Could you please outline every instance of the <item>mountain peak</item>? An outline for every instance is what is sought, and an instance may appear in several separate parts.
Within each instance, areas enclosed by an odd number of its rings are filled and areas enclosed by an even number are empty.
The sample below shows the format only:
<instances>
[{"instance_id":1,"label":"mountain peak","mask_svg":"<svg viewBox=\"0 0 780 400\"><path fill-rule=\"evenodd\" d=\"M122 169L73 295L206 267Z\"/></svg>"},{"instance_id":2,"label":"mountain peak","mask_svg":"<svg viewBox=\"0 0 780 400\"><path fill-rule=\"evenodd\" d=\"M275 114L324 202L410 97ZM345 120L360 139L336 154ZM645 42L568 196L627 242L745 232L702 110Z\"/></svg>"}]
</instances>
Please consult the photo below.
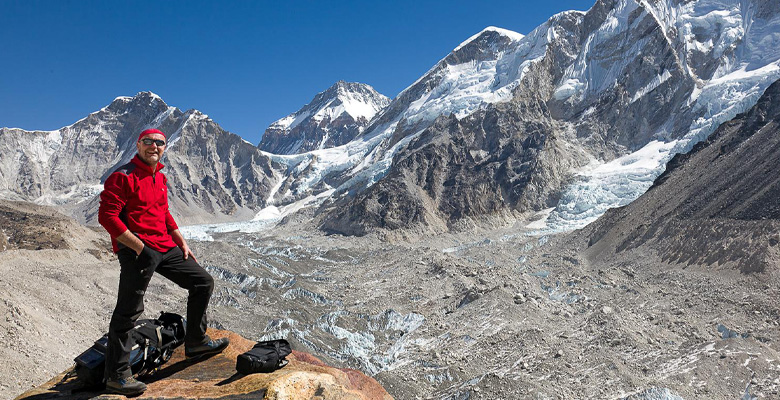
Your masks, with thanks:
<instances>
[{"instance_id":1,"label":"mountain peak","mask_svg":"<svg viewBox=\"0 0 780 400\"><path fill-rule=\"evenodd\" d=\"M161 109L169 107L160 96L150 91L142 91L131 97L129 96L120 96L115 98L108 106L104 107L101 111L109 110L110 111L116 111L122 109L126 109L129 107L150 107L156 109Z\"/></svg>"},{"instance_id":2,"label":"mountain peak","mask_svg":"<svg viewBox=\"0 0 780 400\"><path fill-rule=\"evenodd\" d=\"M326 90L317 95L310 104L317 103L321 98L336 97L344 97L351 93L362 94L372 96L385 97L380 94L371 86L367 84L356 82L348 82L343 80L339 80Z\"/></svg>"},{"instance_id":3,"label":"mountain peak","mask_svg":"<svg viewBox=\"0 0 780 400\"><path fill-rule=\"evenodd\" d=\"M379 93L368 84L339 80L326 90L317 94L312 101L296 112L273 123L265 132L259 146L262 150L278 154L292 154L341 145L351 140L367 126L369 121L389 104L390 99Z\"/></svg>"},{"instance_id":4,"label":"mountain peak","mask_svg":"<svg viewBox=\"0 0 780 400\"><path fill-rule=\"evenodd\" d=\"M162 98L158 95L150 91L143 91L137 93L132 99L132 101L141 103L142 102L147 102L150 104L158 102L164 104L165 104Z\"/></svg>"},{"instance_id":5,"label":"mountain peak","mask_svg":"<svg viewBox=\"0 0 780 400\"><path fill-rule=\"evenodd\" d=\"M457 52L464 47L482 37L494 37L497 35L508 38L513 41L518 41L522 39L524 35L513 31L493 26L488 26L478 33L470 37L454 49L453 52Z\"/></svg>"}]
</instances>

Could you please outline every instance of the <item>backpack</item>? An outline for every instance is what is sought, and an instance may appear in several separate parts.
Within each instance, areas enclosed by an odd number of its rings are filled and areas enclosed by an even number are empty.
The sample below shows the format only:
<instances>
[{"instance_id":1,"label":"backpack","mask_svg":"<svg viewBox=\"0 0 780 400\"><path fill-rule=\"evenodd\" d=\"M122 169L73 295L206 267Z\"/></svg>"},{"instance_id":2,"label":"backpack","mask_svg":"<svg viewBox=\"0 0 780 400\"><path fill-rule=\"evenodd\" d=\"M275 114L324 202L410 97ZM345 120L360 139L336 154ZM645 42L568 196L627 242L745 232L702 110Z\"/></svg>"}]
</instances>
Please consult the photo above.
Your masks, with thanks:
<instances>
[{"instance_id":1,"label":"backpack","mask_svg":"<svg viewBox=\"0 0 780 400\"><path fill-rule=\"evenodd\" d=\"M236 370L240 373L246 375L254 373L267 373L272 372L285 366L289 362L284 358L292 352L289 342L283 339L265 341L256 343L252 349L238 356L236 364Z\"/></svg>"},{"instance_id":2,"label":"backpack","mask_svg":"<svg viewBox=\"0 0 780 400\"><path fill-rule=\"evenodd\" d=\"M133 375L138 376L150 375L170 359L175 348L183 343L186 330L186 320L178 314L164 312L156 319L150 319L138 320L130 334L131 340L135 343L130 354L129 361ZM108 339L107 333L95 342L92 346L74 359L75 363L74 371L79 380L87 386L95 386L104 382L105 357Z\"/></svg>"}]
</instances>

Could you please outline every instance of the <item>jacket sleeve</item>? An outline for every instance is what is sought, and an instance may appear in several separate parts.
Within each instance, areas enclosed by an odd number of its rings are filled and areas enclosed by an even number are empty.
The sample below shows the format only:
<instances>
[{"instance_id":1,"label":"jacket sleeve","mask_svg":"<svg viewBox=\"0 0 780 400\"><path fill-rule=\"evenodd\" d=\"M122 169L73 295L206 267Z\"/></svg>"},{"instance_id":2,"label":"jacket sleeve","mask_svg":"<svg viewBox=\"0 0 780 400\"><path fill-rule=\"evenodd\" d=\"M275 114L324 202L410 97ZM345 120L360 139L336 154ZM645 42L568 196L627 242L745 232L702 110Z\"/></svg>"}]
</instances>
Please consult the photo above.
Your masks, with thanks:
<instances>
[{"instance_id":1,"label":"jacket sleeve","mask_svg":"<svg viewBox=\"0 0 780 400\"><path fill-rule=\"evenodd\" d=\"M166 211L165 221L168 233L169 232L171 232L177 229L178 229L178 227L172 216L169 211Z\"/></svg>"},{"instance_id":2,"label":"jacket sleeve","mask_svg":"<svg viewBox=\"0 0 780 400\"><path fill-rule=\"evenodd\" d=\"M106 230L112 238L115 238L129 229L119 217L126 203L126 190L129 183L127 176L121 173L113 173L108 178L104 184L104 189L100 195L100 202L98 214L98 221Z\"/></svg>"},{"instance_id":3,"label":"jacket sleeve","mask_svg":"<svg viewBox=\"0 0 780 400\"><path fill-rule=\"evenodd\" d=\"M167 208L165 218L165 222L167 230L167 232L171 232L175 230L179 229L177 224L176 223L169 210ZM163 175L164 177L164 181L163 181L167 188L167 176ZM166 188L166 192L167 194L167 190ZM167 205L167 200L166 203Z\"/></svg>"}]
</instances>

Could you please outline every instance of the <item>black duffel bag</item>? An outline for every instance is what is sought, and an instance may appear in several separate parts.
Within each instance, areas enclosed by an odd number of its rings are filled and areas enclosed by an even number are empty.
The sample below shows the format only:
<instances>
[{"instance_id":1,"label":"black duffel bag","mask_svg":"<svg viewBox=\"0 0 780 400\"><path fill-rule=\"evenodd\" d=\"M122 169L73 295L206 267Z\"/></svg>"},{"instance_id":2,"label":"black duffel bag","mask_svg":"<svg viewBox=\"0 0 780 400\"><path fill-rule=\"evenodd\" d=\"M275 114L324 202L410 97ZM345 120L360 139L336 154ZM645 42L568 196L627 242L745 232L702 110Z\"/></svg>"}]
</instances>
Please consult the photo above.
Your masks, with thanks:
<instances>
[{"instance_id":1,"label":"black duffel bag","mask_svg":"<svg viewBox=\"0 0 780 400\"><path fill-rule=\"evenodd\" d=\"M291 354L292 350L289 342L283 339L265 341L256 343L252 349L238 356L236 364L236 370L240 373L246 375L254 373L269 373L284 367L289 362L284 358L288 355Z\"/></svg>"},{"instance_id":2,"label":"black duffel bag","mask_svg":"<svg viewBox=\"0 0 780 400\"><path fill-rule=\"evenodd\" d=\"M174 350L183 343L186 330L186 320L178 314L164 312L156 319L150 319L138 320L130 334L134 343L129 358L132 374L136 376L143 376L152 374L171 358ZM86 386L96 386L104 383L105 357L108 337L107 333L95 342L91 347L75 358L75 366L74 371L79 380Z\"/></svg>"}]
</instances>

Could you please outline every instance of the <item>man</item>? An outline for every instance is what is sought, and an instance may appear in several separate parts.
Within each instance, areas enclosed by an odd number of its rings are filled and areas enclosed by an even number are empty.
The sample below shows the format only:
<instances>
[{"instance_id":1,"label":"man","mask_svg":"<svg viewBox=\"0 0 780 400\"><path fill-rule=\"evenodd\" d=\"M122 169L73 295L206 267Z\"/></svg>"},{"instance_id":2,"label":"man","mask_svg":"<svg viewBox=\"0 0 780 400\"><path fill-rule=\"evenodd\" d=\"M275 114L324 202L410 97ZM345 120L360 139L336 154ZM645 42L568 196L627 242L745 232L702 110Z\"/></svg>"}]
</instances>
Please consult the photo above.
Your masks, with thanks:
<instances>
[{"instance_id":1,"label":"man","mask_svg":"<svg viewBox=\"0 0 780 400\"><path fill-rule=\"evenodd\" d=\"M197 262L169 211L167 193L167 179L160 171L163 167L160 161L166 146L166 134L156 129L148 129L141 132L136 143L137 153L130 163L120 167L107 178L101 195L98 220L111 236L113 250L117 254L121 268L117 303L110 322L106 360L106 387L108 391L126 395L140 395L146 388L145 384L134 379L129 364L129 357L132 346L130 332L144 309L143 297L152 275L156 272L189 291L187 306L187 329L185 337L185 354L189 358L219 353L229 345L228 339L212 340L206 335L207 324L206 310L214 285L213 279Z\"/></svg>"}]
</instances>

